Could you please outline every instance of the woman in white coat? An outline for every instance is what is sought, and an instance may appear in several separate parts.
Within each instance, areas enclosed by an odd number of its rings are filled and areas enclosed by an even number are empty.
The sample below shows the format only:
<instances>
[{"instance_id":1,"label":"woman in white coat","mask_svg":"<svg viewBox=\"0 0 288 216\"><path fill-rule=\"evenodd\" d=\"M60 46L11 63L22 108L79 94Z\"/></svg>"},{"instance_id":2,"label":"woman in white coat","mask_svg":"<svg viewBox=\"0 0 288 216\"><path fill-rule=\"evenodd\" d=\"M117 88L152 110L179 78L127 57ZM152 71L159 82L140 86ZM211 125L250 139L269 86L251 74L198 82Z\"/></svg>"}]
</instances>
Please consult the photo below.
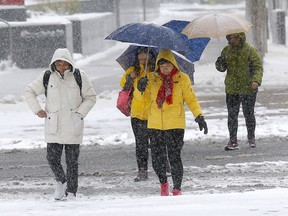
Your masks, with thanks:
<instances>
[{"instance_id":1,"label":"woman in white coat","mask_svg":"<svg viewBox=\"0 0 288 216\"><path fill-rule=\"evenodd\" d=\"M26 101L32 112L41 118L45 118L45 142L47 142L47 159L50 167L55 176L57 184L54 196L55 200L60 200L71 194L76 197L78 185L78 166L79 148L83 138L84 118L92 108L96 102L96 94L86 74L78 69L74 68L73 60L69 50L65 48L56 49L49 66L49 74L47 79L47 71L43 73L30 84L26 87L25 96ZM67 168L67 172L65 173L61 164L61 158L63 147L65 150L65 156ZM45 93L46 97L46 102L44 110L37 99L37 96ZM80 74L77 79L76 73ZM44 86L46 81L47 87Z\"/></svg>"}]
</instances>

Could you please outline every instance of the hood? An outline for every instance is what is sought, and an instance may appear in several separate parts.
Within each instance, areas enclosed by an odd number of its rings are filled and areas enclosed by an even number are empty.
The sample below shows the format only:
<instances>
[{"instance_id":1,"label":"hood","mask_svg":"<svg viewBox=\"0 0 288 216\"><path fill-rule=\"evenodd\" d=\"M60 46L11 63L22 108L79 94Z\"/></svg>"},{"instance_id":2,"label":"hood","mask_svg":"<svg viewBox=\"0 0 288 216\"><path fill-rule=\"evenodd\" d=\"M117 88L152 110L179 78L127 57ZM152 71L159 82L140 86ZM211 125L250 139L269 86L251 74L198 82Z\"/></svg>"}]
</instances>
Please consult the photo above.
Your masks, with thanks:
<instances>
[{"instance_id":1,"label":"hood","mask_svg":"<svg viewBox=\"0 0 288 216\"><path fill-rule=\"evenodd\" d=\"M57 49L54 53L53 56L49 65L49 69L54 72L55 71L54 62L58 60L66 61L67 62L72 66L71 71L72 72L74 72L75 68L74 70L74 64L73 59L70 52L67 48L61 48Z\"/></svg>"},{"instance_id":2,"label":"hood","mask_svg":"<svg viewBox=\"0 0 288 216\"><path fill-rule=\"evenodd\" d=\"M174 55L172 51L170 50L162 49L158 54L156 60L155 67L155 71L158 71L159 67L158 69L158 62L160 59L164 59L170 61L178 70L179 71L180 71L179 67L177 63Z\"/></svg>"},{"instance_id":3,"label":"hood","mask_svg":"<svg viewBox=\"0 0 288 216\"><path fill-rule=\"evenodd\" d=\"M246 41L246 34L243 32L239 32L241 33L235 33L227 35L226 34L226 38L229 42L229 39L230 35L238 35L239 36L241 40L241 44L243 45Z\"/></svg>"}]
</instances>

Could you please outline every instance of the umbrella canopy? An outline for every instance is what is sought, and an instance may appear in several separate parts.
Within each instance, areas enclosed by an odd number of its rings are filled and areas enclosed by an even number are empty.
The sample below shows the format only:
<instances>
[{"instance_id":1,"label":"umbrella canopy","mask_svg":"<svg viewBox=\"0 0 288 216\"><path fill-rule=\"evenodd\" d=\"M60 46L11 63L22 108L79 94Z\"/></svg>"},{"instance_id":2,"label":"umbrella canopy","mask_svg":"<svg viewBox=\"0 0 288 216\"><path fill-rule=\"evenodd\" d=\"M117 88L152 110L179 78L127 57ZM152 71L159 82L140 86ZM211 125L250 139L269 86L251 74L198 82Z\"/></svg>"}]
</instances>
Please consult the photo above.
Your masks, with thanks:
<instances>
[{"instance_id":1,"label":"umbrella canopy","mask_svg":"<svg viewBox=\"0 0 288 216\"><path fill-rule=\"evenodd\" d=\"M218 38L223 37L230 34L242 32L247 32L252 26L252 24L246 20L234 14L222 13L216 13L214 14L210 14L197 18L193 20L183 29L182 33L188 36L188 38L194 38L207 37Z\"/></svg>"},{"instance_id":2,"label":"umbrella canopy","mask_svg":"<svg viewBox=\"0 0 288 216\"><path fill-rule=\"evenodd\" d=\"M116 60L123 69L126 70L135 64L135 57L137 54L138 49L142 46L130 45ZM194 67L193 63L186 58L186 57L174 52L174 55L180 70L186 73L191 77L194 71ZM151 64L155 65L156 56L157 56L160 49L155 47L151 47L150 46L149 51L152 55L152 60Z\"/></svg>"},{"instance_id":3,"label":"umbrella canopy","mask_svg":"<svg viewBox=\"0 0 288 216\"><path fill-rule=\"evenodd\" d=\"M142 46L132 45L130 45L116 60L119 64L125 71L130 67L134 65L135 65L135 56L137 55L138 51ZM154 47L149 47L149 52L151 53L152 57L153 58L149 60L151 61L151 65L155 64L156 57L158 53Z\"/></svg>"},{"instance_id":4,"label":"umbrella canopy","mask_svg":"<svg viewBox=\"0 0 288 216\"><path fill-rule=\"evenodd\" d=\"M197 38L188 39L186 35L181 33L184 28L190 23L189 21L177 20L172 20L162 25L169 28L170 28L179 33L180 33L181 37L182 37L186 40L188 40L188 44L190 49L190 52L186 52L184 55L191 61L194 62L199 60L204 50L208 43L209 43L210 39L209 37Z\"/></svg>"},{"instance_id":5,"label":"umbrella canopy","mask_svg":"<svg viewBox=\"0 0 288 216\"><path fill-rule=\"evenodd\" d=\"M170 28L163 26L159 26L152 23L130 23L119 28L114 31L105 38L106 39L115 40L123 42L127 42L146 46L150 46L177 51L189 52L187 49L188 45L188 41L183 38L180 34Z\"/></svg>"}]
</instances>

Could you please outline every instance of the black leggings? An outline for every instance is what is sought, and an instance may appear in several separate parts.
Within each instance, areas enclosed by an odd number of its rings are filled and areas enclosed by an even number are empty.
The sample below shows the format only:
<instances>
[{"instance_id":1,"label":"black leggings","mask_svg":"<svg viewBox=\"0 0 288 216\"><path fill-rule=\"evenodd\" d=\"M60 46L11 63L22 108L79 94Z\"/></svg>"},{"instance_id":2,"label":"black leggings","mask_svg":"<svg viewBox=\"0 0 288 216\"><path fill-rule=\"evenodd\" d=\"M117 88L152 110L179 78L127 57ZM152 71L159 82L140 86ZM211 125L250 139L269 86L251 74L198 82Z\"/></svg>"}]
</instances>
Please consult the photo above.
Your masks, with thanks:
<instances>
[{"instance_id":1,"label":"black leggings","mask_svg":"<svg viewBox=\"0 0 288 216\"><path fill-rule=\"evenodd\" d=\"M247 131L247 138L250 139L254 139L255 137L256 120L255 117L254 110L256 99L256 97L257 93L255 93L251 95L236 95L226 94L226 101L228 113L228 127L229 131L230 139L237 139L238 123L238 118L240 106L242 103L242 108L244 117L245 119Z\"/></svg>"},{"instance_id":2,"label":"black leggings","mask_svg":"<svg viewBox=\"0 0 288 216\"><path fill-rule=\"evenodd\" d=\"M69 144L63 145L65 144L51 143L47 143L47 155L46 157L48 161L49 165L51 169L54 174L56 181L62 182L63 183L67 181L67 192L70 192L76 194L78 186L78 159L80 151L80 145L78 144ZM65 159L67 167L67 175L65 175L65 173L61 164L61 159L63 148L64 146L65 148Z\"/></svg>"},{"instance_id":3,"label":"black leggings","mask_svg":"<svg viewBox=\"0 0 288 216\"><path fill-rule=\"evenodd\" d=\"M141 120L137 118L131 118L131 124L135 139L136 147L136 157L138 169L139 171L142 167L144 170L148 170L148 163L149 153L148 149L149 145L149 139L147 125L147 120Z\"/></svg>"},{"instance_id":4,"label":"black leggings","mask_svg":"<svg viewBox=\"0 0 288 216\"><path fill-rule=\"evenodd\" d=\"M173 183L173 189L181 190L181 188L183 177L183 166L181 156L181 150L183 146L184 142L184 129L159 130L155 129L150 129L149 131L150 133L151 147L152 165L155 172L158 177L161 184L167 182L166 170L167 160L167 151L170 164Z\"/></svg>"}]
</instances>

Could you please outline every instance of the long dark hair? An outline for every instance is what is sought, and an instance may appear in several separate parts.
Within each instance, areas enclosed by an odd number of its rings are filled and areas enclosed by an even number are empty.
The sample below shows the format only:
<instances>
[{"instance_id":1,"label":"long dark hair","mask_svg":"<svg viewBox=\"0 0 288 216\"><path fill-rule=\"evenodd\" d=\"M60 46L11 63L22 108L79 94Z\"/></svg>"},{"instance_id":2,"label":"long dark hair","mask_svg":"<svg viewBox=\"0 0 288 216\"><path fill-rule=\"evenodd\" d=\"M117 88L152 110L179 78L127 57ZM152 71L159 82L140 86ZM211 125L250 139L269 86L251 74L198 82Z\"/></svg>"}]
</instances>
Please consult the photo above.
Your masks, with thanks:
<instances>
[{"instance_id":1,"label":"long dark hair","mask_svg":"<svg viewBox=\"0 0 288 216\"><path fill-rule=\"evenodd\" d=\"M137 50L137 54L135 56L134 66L134 70L139 76L140 72L140 65L138 57L138 55L143 53L146 54L148 53L148 48L146 47L141 47ZM150 67L150 71L154 71L155 63L155 55L150 51L152 50L149 50L149 54L148 55L149 59L147 67L148 66Z\"/></svg>"}]
</instances>

